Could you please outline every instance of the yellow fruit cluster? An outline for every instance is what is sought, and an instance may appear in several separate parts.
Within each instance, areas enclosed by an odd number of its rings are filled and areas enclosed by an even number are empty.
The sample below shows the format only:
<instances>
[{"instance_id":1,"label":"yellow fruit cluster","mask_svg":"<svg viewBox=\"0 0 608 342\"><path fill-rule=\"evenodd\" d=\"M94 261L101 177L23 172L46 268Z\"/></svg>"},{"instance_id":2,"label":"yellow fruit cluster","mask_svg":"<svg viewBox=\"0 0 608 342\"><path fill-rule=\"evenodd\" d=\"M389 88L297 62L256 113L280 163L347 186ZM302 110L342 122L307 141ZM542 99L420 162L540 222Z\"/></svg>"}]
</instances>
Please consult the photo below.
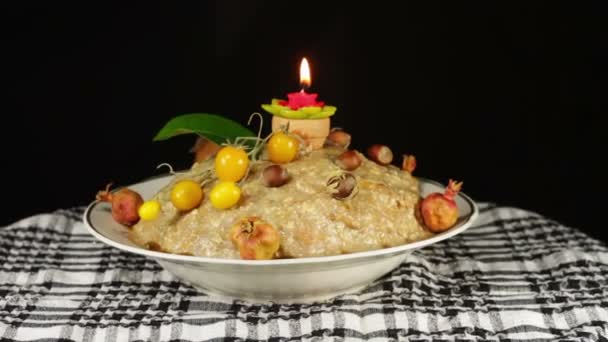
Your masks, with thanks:
<instances>
[{"instance_id":1,"label":"yellow fruit cluster","mask_svg":"<svg viewBox=\"0 0 608 342\"><path fill-rule=\"evenodd\" d=\"M209 195L210 200L213 206L218 209L226 209L234 207L241 198L241 188L235 183L242 179L247 174L250 162L247 152L242 147L226 146L219 150L215 158L215 173L219 181L212 189ZM170 199L175 208L181 211L188 211L198 207L203 199L203 191L200 184L191 180L183 180L176 183L171 190ZM288 163L296 158L300 142L295 138L282 132L277 132L272 135L266 146L268 157L271 162L278 164ZM156 200L150 200L143 203L137 212L142 220L155 220L161 212L161 204Z\"/></svg>"}]
</instances>

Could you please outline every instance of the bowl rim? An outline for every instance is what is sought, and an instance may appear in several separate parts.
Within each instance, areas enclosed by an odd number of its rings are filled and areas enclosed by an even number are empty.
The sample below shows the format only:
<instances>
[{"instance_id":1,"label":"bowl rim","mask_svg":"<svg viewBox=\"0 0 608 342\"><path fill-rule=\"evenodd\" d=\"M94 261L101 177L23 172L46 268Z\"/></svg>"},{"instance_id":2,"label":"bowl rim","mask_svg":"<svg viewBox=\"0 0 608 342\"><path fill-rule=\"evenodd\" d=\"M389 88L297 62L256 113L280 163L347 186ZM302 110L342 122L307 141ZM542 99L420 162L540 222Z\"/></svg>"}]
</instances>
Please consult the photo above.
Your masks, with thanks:
<instances>
[{"instance_id":1,"label":"bowl rim","mask_svg":"<svg viewBox=\"0 0 608 342\"><path fill-rule=\"evenodd\" d=\"M473 200L466 194L459 192L458 194L471 208L471 213L463 217L465 221L459 226L438 234L430 238L392 247L352 253L329 256L295 258L287 259L257 260L246 260L183 255L148 250L140 247L130 246L116 241L106 236L95 228L91 220L90 216L93 211L102 202L94 201L89 204L83 215L83 222L89 232L100 241L106 244L121 250L153 258L191 263L223 264L224 265L242 265L258 267L261 266L284 265L295 265L314 264L363 259L402 253L407 251L414 250L425 247L449 238L463 232L469 228L479 215L479 209ZM415 177L420 181L433 184L440 187L446 187L439 182L421 177ZM163 178L166 176L159 176L144 180L134 184L142 184Z\"/></svg>"}]
</instances>

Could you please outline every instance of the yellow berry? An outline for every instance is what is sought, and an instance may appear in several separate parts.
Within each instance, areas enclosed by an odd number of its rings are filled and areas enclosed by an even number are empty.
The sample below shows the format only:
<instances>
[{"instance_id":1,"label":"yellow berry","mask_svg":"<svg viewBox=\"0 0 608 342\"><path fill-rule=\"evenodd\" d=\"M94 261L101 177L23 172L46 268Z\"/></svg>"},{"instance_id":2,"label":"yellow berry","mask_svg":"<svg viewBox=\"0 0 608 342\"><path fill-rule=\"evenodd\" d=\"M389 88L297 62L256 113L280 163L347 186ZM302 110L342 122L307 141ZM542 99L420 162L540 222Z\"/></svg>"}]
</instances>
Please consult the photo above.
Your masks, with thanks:
<instances>
[{"instance_id":1,"label":"yellow berry","mask_svg":"<svg viewBox=\"0 0 608 342\"><path fill-rule=\"evenodd\" d=\"M203 192L201 188L200 184L190 180L184 180L175 184L172 190L170 195L171 201L175 207L179 210L183 211L187 211L193 209L199 205L202 200L203 196Z\"/></svg>"},{"instance_id":2,"label":"yellow berry","mask_svg":"<svg viewBox=\"0 0 608 342\"><path fill-rule=\"evenodd\" d=\"M153 220L157 218L160 212L161 207L159 202L155 200L148 200L150 201L146 201L138 208L138 213L141 219L144 220L148 221Z\"/></svg>"},{"instance_id":3,"label":"yellow berry","mask_svg":"<svg viewBox=\"0 0 608 342\"><path fill-rule=\"evenodd\" d=\"M222 209L226 209L232 207L237 204L241 196L241 191L239 187L233 182L220 182L210 191L210 200L212 204L215 208Z\"/></svg>"},{"instance_id":4,"label":"yellow berry","mask_svg":"<svg viewBox=\"0 0 608 342\"><path fill-rule=\"evenodd\" d=\"M288 135L282 132L278 132L273 134L267 144L267 148L269 159L273 162L279 164L287 163L292 161L296 156L298 151L299 145L299 141L295 138Z\"/></svg>"},{"instance_id":5,"label":"yellow berry","mask_svg":"<svg viewBox=\"0 0 608 342\"><path fill-rule=\"evenodd\" d=\"M230 146L225 146L217 154L215 160L215 169L217 177L222 181L227 181L236 182L243 178L249 166L249 159L247 154L243 149Z\"/></svg>"}]
</instances>

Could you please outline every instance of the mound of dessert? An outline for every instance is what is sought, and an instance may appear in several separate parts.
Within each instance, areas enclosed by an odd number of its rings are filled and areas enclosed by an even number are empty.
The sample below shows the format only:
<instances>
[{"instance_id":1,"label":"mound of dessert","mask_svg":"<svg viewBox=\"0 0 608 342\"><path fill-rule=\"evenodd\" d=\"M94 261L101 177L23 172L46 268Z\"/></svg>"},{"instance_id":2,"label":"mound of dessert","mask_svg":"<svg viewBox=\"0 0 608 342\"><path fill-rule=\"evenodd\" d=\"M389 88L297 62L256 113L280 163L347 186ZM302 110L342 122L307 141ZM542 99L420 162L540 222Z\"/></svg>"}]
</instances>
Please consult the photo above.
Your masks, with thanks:
<instances>
[{"instance_id":1,"label":"mound of dessert","mask_svg":"<svg viewBox=\"0 0 608 342\"><path fill-rule=\"evenodd\" d=\"M145 201L136 193L128 189L113 192L105 191L98 194L98 200L111 202L113 218L129 227L129 237L136 244L149 249L170 253L221 258L264 259L328 256L392 247L424 239L453 226L459 216L454 197L460 189L461 183L450 182L446 192L433 194L424 199L420 197L418 181L412 174L417 164L413 156L404 156L400 168L393 165L393 153L388 146L373 145L363 153L349 148L351 136L343 130L331 130L321 147L308 142L306 134L289 129L288 125L275 130L266 137L256 136L237 137L220 145L202 138L196 148L197 160L187 172L173 172L173 179L153 197Z\"/></svg>"}]
</instances>

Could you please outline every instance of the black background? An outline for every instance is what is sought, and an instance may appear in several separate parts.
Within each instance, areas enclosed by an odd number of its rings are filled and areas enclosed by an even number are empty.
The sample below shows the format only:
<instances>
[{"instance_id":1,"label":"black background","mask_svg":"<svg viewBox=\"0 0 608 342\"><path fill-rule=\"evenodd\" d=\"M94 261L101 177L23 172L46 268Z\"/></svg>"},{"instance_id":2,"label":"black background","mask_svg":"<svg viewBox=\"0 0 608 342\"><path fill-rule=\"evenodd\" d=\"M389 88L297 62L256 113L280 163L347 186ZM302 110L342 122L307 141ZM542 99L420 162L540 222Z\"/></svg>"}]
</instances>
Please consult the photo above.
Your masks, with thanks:
<instances>
[{"instance_id":1,"label":"black background","mask_svg":"<svg viewBox=\"0 0 608 342\"><path fill-rule=\"evenodd\" d=\"M194 138L186 135L167 142L151 142L153 135L173 115L192 112L218 113L243 122L264 103L298 89L298 67L301 57L307 56L311 64L314 90L326 102L339 107L332 124L344 127L354 135L354 148L363 149L374 142L390 145L396 153L415 153L420 163L416 174L444 182L451 178L465 180L464 191L476 199L530 209L600 237L606 232L605 195L600 164L605 162L604 128L600 124L601 115L606 115L606 11L598 6L576 2L569 5L534 2L507 5L494 2L438 4L428 2L366 3L226 1L216 2L75 5L71 4L3 5L4 89L2 151L5 197L1 225L35 213L87 203L111 179L121 186L158 173L154 166L167 161L179 168L188 167L192 157L187 152Z\"/></svg>"}]
</instances>

